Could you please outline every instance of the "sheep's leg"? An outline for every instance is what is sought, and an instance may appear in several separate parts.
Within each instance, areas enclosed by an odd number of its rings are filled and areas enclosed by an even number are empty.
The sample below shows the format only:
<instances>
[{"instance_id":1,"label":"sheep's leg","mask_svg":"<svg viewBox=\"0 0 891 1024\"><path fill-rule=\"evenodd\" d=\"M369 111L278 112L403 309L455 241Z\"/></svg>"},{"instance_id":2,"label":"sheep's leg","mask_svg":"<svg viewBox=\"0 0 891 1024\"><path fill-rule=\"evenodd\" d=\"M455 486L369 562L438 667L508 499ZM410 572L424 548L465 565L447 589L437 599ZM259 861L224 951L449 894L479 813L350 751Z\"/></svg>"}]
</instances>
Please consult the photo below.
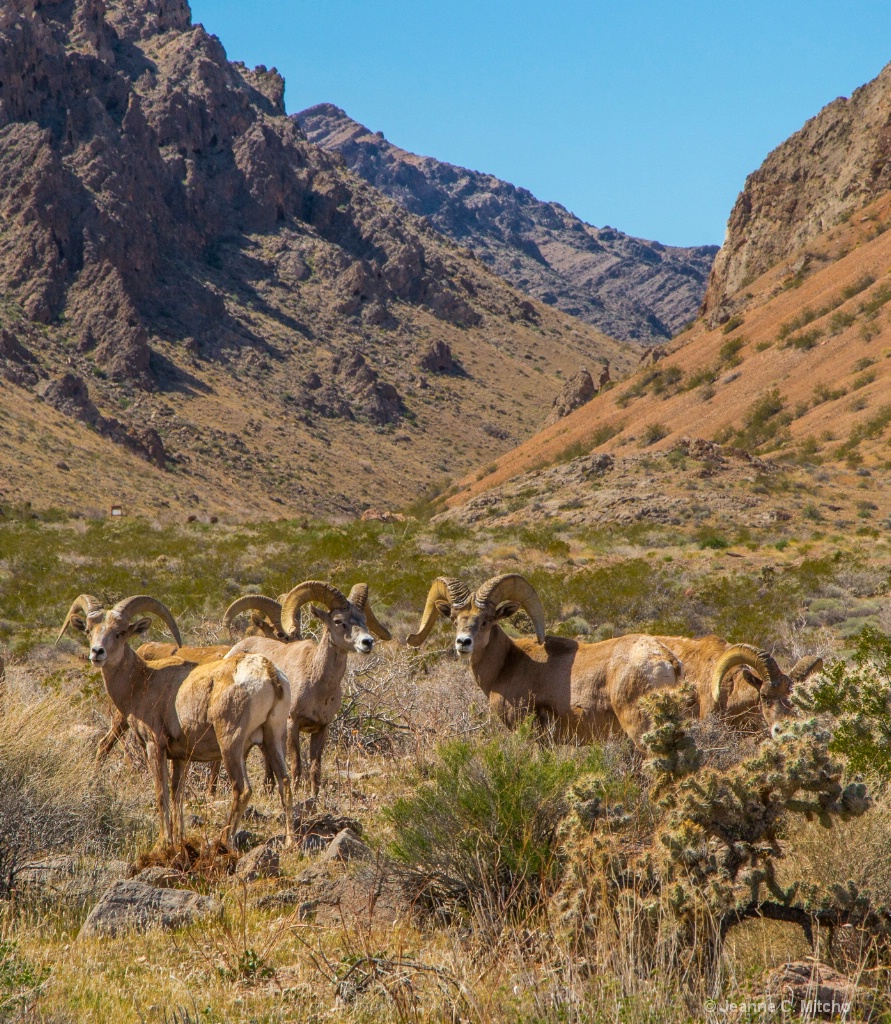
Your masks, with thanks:
<instances>
[{"instance_id":1,"label":"sheep's leg","mask_svg":"<svg viewBox=\"0 0 891 1024\"><path fill-rule=\"evenodd\" d=\"M301 781L302 771L300 744L300 730L295 722L289 720L287 740L291 766L291 776L294 786L298 787Z\"/></svg>"},{"instance_id":2,"label":"sheep's leg","mask_svg":"<svg viewBox=\"0 0 891 1024\"><path fill-rule=\"evenodd\" d=\"M273 729L264 724L262 752L268 769L272 774L276 784L285 815L286 847L293 847L293 796L290 778L287 773L284 745Z\"/></svg>"},{"instance_id":3,"label":"sheep's leg","mask_svg":"<svg viewBox=\"0 0 891 1024\"><path fill-rule=\"evenodd\" d=\"M230 778L232 790L232 801L229 814L221 835L221 842L230 852L234 852L234 837L243 814L251 798L252 791L247 773L245 752L247 747L246 737L238 733L233 739L232 745L223 750L223 763Z\"/></svg>"},{"instance_id":4,"label":"sheep's leg","mask_svg":"<svg viewBox=\"0 0 891 1024\"><path fill-rule=\"evenodd\" d=\"M170 808L170 798L168 764L166 753L155 741L146 742L146 753L155 788L156 800L161 825L159 840L160 844L173 845L173 838Z\"/></svg>"},{"instance_id":5,"label":"sheep's leg","mask_svg":"<svg viewBox=\"0 0 891 1024\"><path fill-rule=\"evenodd\" d=\"M173 795L174 835L176 842L185 842L185 831L183 806L188 762L177 759L172 761L171 786Z\"/></svg>"},{"instance_id":6,"label":"sheep's leg","mask_svg":"<svg viewBox=\"0 0 891 1024\"><path fill-rule=\"evenodd\" d=\"M264 740L264 745L260 748L264 762L265 770L263 788L269 792L273 791L277 786L278 782L276 774L272 767ZM284 754L282 750L282 758Z\"/></svg>"},{"instance_id":7,"label":"sheep's leg","mask_svg":"<svg viewBox=\"0 0 891 1024\"><path fill-rule=\"evenodd\" d=\"M211 762L209 772L206 792L208 797L214 797L217 791L219 778L222 762L219 760Z\"/></svg>"},{"instance_id":8,"label":"sheep's leg","mask_svg":"<svg viewBox=\"0 0 891 1024\"><path fill-rule=\"evenodd\" d=\"M129 727L127 719L119 710L115 709L110 728L100 741L97 747L95 762L98 765L102 764L107 758L110 752L123 734Z\"/></svg>"},{"instance_id":9,"label":"sheep's leg","mask_svg":"<svg viewBox=\"0 0 891 1024\"><path fill-rule=\"evenodd\" d=\"M327 725L310 735L310 784L313 798L317 797L320 789L322 751L325 743L328 729Z\"/></svg>"}]
</instances>

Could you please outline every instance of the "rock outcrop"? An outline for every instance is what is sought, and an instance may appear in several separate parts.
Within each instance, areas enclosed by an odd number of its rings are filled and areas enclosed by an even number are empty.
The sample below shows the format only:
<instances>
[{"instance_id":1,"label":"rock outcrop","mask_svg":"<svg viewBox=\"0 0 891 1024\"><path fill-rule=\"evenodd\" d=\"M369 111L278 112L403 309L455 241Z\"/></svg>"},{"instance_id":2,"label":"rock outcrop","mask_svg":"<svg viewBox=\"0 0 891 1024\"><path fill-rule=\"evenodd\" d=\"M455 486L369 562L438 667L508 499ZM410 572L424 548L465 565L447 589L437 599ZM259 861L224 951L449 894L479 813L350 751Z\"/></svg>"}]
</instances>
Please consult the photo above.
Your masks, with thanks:
<instances>
[{"instance_id":1,"label":"rock outcrop","mask_svg":"<svg viewBox=\"0 0 891 1024\"><path fill-rule=\"evenodd\" d=\"M426 218L435 228L473 250L480 260L520 290L585 320L614 337L652 342L669 337L697 313L717 246L678 248L636 238L609 227L597 229L576 217L559 204L540 201L528 191L494 177L402 150L353 120L333 104L321 104L294 115L309 139L326 149L340 154L353 171L410 211ZM525 315L535 315L531 305Z\"/></svg>"},{"instance_id":2,"label":"rock outcrop","mask_svg":"<svg viewBox=\"0 0 891 1024\"><path fill-rule=\"evenodd\" d=\"M167 457L162 440L156 430L149 426L128 427L114 417L104 417L91 399L85 381L75 374L70 372L43 385L39 393L45 402L60 412L85 424L101 435L127 448L135 454L161 469L166 467Z\"/></svg>"},{"instance_id":3,"label":"rock outcrop","mask_svg":"<svg viewBox=\"0 0 891 1024\"><path fill-rule=\"evenodd\" d=\"M855 91L850 98L839 97L769 154L759 169L749 175L730 215L725 242L714 263L702 310L715 321L730 314L722 309L732 296L772 266L804 247L808 242L891 188L891 63L874 80Z\"/></svg>"},{"instance_id":4,"label":"rock outcrop","mask_svg":"<svg viewBox=\"0 0 891 1024\"><path fill-rule=\"evenodd\" d=\"M583 368L566 381L561 391L555 399L550 414L545 422L546 426L552 424L588 402L598 393L599 387L595 385L594 381L589 371Z\"/></svg>"}]
</instances>

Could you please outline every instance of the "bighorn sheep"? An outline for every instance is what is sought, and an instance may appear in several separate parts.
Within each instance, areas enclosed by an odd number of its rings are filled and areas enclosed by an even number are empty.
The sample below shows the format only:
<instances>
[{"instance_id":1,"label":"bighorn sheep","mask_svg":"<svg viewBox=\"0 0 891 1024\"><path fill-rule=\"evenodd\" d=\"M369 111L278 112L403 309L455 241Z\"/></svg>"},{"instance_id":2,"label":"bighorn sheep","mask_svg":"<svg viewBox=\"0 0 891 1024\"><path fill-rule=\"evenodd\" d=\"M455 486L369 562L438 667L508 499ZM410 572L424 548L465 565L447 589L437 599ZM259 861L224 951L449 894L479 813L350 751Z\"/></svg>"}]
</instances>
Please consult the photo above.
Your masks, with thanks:
<instances>
[{"instance_id":1,"label":"bighorn sheep","mask_svg":"<svg viewBox=\"0 0 891 1024\"><path fill-rule=\"evenodd\" d=\"M342 694L341 686L349 653L370 654L376 638L391 640L390 632L377 621L368 602L368 584L355 584L347 598L332 584L318 581L305 581L293 589L282 603L281 623L289 642L284 642L258 637L248 637L236 644L227 656L231 658L244 651L262 654L287 676L291 686L291 701L288 741L292 775L296 783L301 777L300 732L310 733L310 783L313 796L319 793L321 774L321 758L328 728L340 709ZM319 642L300 639L300 614L302 606L310 601L319 602L323 607L313 604L310 612L325 625Z\"/></svg>"},{"instance_id":2,"label":"bighorn sheep","mask_svg":"<svg viewBox=\"0 0 891 1024\"><path fill-rule=\"evenodd\" d=\"M150 663L139 657L126 641L149 630L151 618L134 616L147 612L163 619L179 642L179 632L170 611L158 600L144 595L125 599L106 611L92 595L82 594L73 602L59 635L60 640L69 625L89 634L91 663L101 669L107 693L145 748L154 783L161 824L161 843L184 838L183 806L185 770L190 761L224 761L233 786L232 804L220 840L231 851L233 837L252 793L246 769L246 756L252 745L260 745L276 779L285 814L286 844L293 844L292 795L285 760L284 741L290 697L288 681L267 658L247 654L228 659L219 658L200 665L174 657ZM174 819L171 823L170 786L174 795ZM173 762L172 777L168 779L168 760Z\"/></svg>"},{"instance_id":3,"label":"bighorn sheep","mask_svg":"<svg viewBox=\"0 0 891 1024\"><path fill-rule=\"evenodd\" d=\"M697 639L673 636L656 637L683 662L686 680L693 683L699 694L699 713L701 720L718 714L734 728L750 730L762 729L764 723L774 736L783 720L796 715L790 699L793 685L823 668L823 660L816 656L802 657L786 675L770 653L747 644L731 644L714 634Z\"/></svg>"},{"instance_id":4,"label":"bighorn sheep","mask_svg":"<svg viewBox=\"0 0 891 1024\"><path fill-rule=\"evenodd\" d=\"M276 601L261 595L246 595L233 602L224 613L223 625L232 637L235 618L245 611L251 610L250 623L245 634L282 639L285 635L281 627L281 599ZM197 664L223 657L233 644L182 647L181 642L170 643L146 642L137 649L137 655L148 662L174 657ZM97 745L96 764L102 764L128 727L126 716L115 710L110 728ZM214 792L219 772L219 761L212 770L209 786ZM178 632L174 636L180 640Z\"/></svg>"},{"instance_id":5,"label":"bighorn sheep","mask_svg":"<svg viewBox=\"0 0 891 1024\"><path fill-rule=\"evenodd\" d=\"M492 577L474 593L460 580L441 576L432 583L418 631L407 638L407 644L418 648L430 633L439 614L451 620L458 630L454 645L459 655L469 659L474 679L488 697L490 708L511 726L524 716L533 712L544 727L552 727L556 739L587 742L624 731L639 748L651 722L639 704L640 698L657 689L677 686L683 677L683 666L667 647L651 636L629 635L586 645L567 638L544 635L544 612L533 586L518 573ZM510 639L496 623L515 614L522 607L532 620L537 638Z\"/></svg>"}]
</instances>

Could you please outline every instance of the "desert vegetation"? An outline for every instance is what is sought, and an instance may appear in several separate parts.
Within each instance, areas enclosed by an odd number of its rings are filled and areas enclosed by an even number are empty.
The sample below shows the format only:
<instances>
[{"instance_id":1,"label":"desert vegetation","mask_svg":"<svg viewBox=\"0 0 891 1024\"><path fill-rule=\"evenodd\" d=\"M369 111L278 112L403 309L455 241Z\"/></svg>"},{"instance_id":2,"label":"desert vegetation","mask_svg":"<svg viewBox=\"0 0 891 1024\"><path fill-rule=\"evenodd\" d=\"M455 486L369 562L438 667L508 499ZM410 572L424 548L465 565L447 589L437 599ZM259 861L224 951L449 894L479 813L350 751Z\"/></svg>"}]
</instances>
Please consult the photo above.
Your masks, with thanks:
<instances>
[{"instance_id":1,"label":"desert vegetation","mask_svg":"<svg viewBox=\"0 0 891 1024\"><path fill-rule=\"evenodd\" d=\"M0 627L6 668L0 719L0 1019L27 1021L369 1021L683 1021L709 1019L707 1006L764 1000L782 963L814 957L861 1009L878 1019L891 1009L888 939L891 884L886 853L891 823L886 787L891 763L890 548L875 536L814 536L779 523L758 532L723 524L694 528L649 524L603 529L546 523L490 528L424 520L331 524L292 520L243 526L93 521L5 506L0 527ZM193 767L186 788L187 844L174 860L152 853L157 821L143 755L127 734L98 771L92 759L111 712L101 679L74 636L51 646L75 589L111 602L133 592L157 593L173 611L187 644L224 640L223 611L239 593L284 593L302 579L369 580L377 613L400 639L415 628L431 581L447 567L478 585L501 569L520 566L540 596L549 632L593 641L635 630L665 634L718 633L731 641L754 642L790 663L808 652L823 656L827 671L794 689L800 715L775 742L726 732L720 721L691 722L689 687L651 697L643 753L617 740L581 746L541 742L531 722L507 732L452 652L454 629L435 627L421 650L383 641L345 673L341 711L329 727L323 786L315 804L307 787L296 789L295 849L284 848L278 798L257 788L237 841L239 857L200 858L198 850L215 838L229 808L226 785L213 797ZM83 924L109 887L135 877L210 901L213 911L173 927L94 935ZM346 827L354 832L351 860L327 860L321 851ZM516 637L532 630L519 614L504 625ZM237 867L252 858L263 862L253 873Z\"/></svg>"}]
</instances>

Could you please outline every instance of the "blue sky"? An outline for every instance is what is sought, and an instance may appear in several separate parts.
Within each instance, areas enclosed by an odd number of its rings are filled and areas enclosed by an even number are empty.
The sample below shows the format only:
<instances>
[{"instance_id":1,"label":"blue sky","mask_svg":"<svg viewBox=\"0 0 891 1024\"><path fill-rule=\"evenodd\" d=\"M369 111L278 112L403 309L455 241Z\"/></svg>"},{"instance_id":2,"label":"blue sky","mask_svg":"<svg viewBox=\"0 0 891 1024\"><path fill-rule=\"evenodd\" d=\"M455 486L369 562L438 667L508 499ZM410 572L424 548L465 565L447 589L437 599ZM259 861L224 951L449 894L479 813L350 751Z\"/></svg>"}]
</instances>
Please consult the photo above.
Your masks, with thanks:
<instances>
[{"instance_id":1,"label":"blue sky","mask_svg":"<svg viewBox=\"0 0 891 1024\"><path fill-rule=\"evenodd\" d=\"M828 102L873 78L891 58L891 4L864 0L583 0L439 0L192 0L193 18L221 39L230 58L277 67L286 77L289 113L326 100L404 148L493 174L529 189L542 199L559 201L585 220L670 244L721 243L728 214L746 177L773 148Z\"/></svg>"}]
</instances>

